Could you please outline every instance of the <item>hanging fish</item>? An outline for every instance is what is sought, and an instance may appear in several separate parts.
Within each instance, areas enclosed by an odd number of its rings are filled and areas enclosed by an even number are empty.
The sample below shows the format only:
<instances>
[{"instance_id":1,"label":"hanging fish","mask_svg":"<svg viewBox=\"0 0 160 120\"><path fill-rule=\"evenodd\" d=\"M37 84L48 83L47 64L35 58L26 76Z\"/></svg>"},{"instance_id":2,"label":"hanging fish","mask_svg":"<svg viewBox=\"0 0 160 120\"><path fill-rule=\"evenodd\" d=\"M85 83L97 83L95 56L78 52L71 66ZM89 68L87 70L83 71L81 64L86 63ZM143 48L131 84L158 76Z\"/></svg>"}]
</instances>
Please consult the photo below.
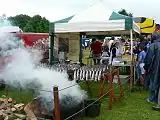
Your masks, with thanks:
<instances>
[{"instance_id":1,"label":"hanging fish","mask_svg":"<svg viewBox=\"0 0 160 120\"><path fill-rule=\"evenodd\" d=\"M86 81L90 80L89 79L89 71L87 69L86 74Z\"/></svg>"},{"instance_id":2,"label":"hanging fish","mask_svg":"<svg viewBox=\"0 0 160 120\"><path fill-rule=\"evenodd\" d=\"M80 78L80 70L78 68L77 73L77 80L81 79Z\"/></svg>"},{"instance_id":3,"label":"hanging fish","mask_svg":"<svg viewBox=\"0 0 160 120\"><path fill-rule=\"evenodd\" d=\"M102 80L101 79L102 71L100 69L98 76L98 81Z\"/></svg>"},{"instance_id":4,"label":"hanging fish","mask_svg":"<svg viewBox=\"0 0 160 120\"><path fill-rule=\"evenodd\" d=\"M92 78L92 70L90 70L89 73L89 80L93 79Z\"/></svg>"},{"instance_id":5,"label":"hanging fish","mask_svg":"<svg viewBox=\"0 0 160 120\"><path fill-rule=\"evenodd\" d=\"M91 80L93 81L95 76L95 71L92 72Z\"/></svg>"},{"instance_id":6,"label":"hanging fish","mask_svg":"<svg viewBox=\"0 0 160 120\"><path fill-rule=\"evenodd\" d=\"M82 80L83 75L83 71L81 69L80 71L80 80Z\"/></svg>"},{"instance_id":7,"label":"hanging fish","mask_svg":"<svg viewBox=\"0 0 160 120\"><path fill-rule=\"evenodd\" d=\"M100 71L96 70L98 71L94 71L96 72L95 75L95 81L99 80L98 79L98 72Z\"/></svg>"},{"instance_id":8,"label":"hanging fish","mask_svg":"<svg viewBox=\"0 0 160 120\"><path fill-rule=\"evenodd\" d=\"M85 80L85 70L83 70L82 80Z\"/></svg>"},{"instance_id":9,"label":"hanging fish","mask_svg":"<svg viewBox=\"0 0 160 120\"><path fill-rule=\"evenodd\" d=\"M74 81L78 80L77 79L77 72L78 71L74 70Z\"/></svg>"}]
</instances>

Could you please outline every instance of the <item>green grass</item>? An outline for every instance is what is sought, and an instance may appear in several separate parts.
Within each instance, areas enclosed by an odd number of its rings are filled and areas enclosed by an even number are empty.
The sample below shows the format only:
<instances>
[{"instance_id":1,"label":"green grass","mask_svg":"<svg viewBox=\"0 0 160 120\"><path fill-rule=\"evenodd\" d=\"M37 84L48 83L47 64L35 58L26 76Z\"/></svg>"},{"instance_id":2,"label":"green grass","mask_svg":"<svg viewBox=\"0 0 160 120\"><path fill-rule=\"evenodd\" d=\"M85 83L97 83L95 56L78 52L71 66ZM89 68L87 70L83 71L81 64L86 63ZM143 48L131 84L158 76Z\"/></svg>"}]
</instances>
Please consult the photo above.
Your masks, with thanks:
<instances>
[{"instance_id":1,"label":"green grass","mask_svg":"<svg viewBox=\"0 0 160 120\"><path fill-rule=\"evenodd\" d=\"M102 86L102 82L89 82L90 92L89 90L86 83L80 83L81 88L85 90L86 91L88 91L89 98L98 98L100 95L100 89ZM118 86L116 85L118 84L114 84L114 88L117 88L115 90L115 94L118 95L120 94L120 90ZM109 91L109 84L107 83L106 82L104 88L103 92L105 93ZM128 85L125 85L125 89L127 86Z\"/></svg>"},{"instance_id":2,"label":"green grass","mask_svg":"<svg viewBox=\"0 0 160 120\"><path fill-rule=\"evenodd\" d=\"M15 102L16 100L16 103L22 103L26 104L32 101L33 99L33 97L32 92L27 91L23 90L10 89L9 88L6 96L6 92L3 90L0 91L0 96L8 98L12 98Z\"/></svg>"},{"instance_id":3,"label":"green grass","mask_svg":"<svg viewBox=\"0 0 160 120\"><path fill-rule=\"evenodd\" d=\"M146 102L146 98L148 97L148 92L144 92L140 93L141 92L136 92L130 93L126 91L125 94L125 96L119 100L117 108L113 103L113 108L112 110L108 110L108 96L106 96L102 99L101 108L101 112L99 117L95 118L90 118L86 117L79 119L82 120L160 120L160 112L153 111L152 108L152 104L150 104ZM8 91L8 96L6 97L10 97L18 103L25 103L25 104L33 100L33 97L32 92L20 90L10 89ZM101 83L94 82L90 82L89 85L91 89L91 92L87 93L89 94L89 99L96 98L100 97L99 96L101 85ZM87 85L85 83L81 83L80 85L82 89L88 91ZM114 88L117 87L117 89L115 91L116 96L118 96L120 92L119 86L118 88L117 85L114 85ZM109 90L109 86L107 82L105 85L104 92L108 91ZM88 56L89 52L87 50L84 54L84 56ZM0 91L0 95L1 97L4 93L4 91ZM128 87L128 85L126 84L124 86L126 90ZM87 63L86 59L83 59L85 64L86 63Z\"/></svg>"},{"instance_id":4,"label":"green grass","mask_svg":"<svg viewBox=\"0 0 160 120\"><path fill-rule=\"evenodd\" d=\"M160 118L160 112L154 111L152 109L152 104L147 103L146 101L147 95L148 97L148 92L145 92L141 94L140 92L128 93L125 92L125 97L124 97L120 99L117 107L116 108L113 104L113 108L112 110L108 110L108 99L107 97L102 100L101 108L101 112L99 117L95 118L83 118L80 120L159 120Z\"/></svg>"},{"instance_id":5,"label":"green grass","mask_svg":"<svg viewBox=\"0 0 160 120\"><path fill-rule=\"evenodd\" d=\"M153 111L152 108L152 104L147 103L146 101L147 95L148 97L148 92L144 92L140 93L139 91L137 92L130 93L126 91L125 92L125 97L121 98L118 103L118 104L117 108L113 103L113 108L112 110L108 110L108 96L106 96L102 99L101 108L101 112L99 117L95 118L90 118L86 117L79 119L82 120L160 120L160 112ZM26 103L30 102L33 98L33 96L31 93L31 92L19 90L9 89L8 92L8 97L10 97L14 99L17 103L22 102L22 103ZM101 85L101 83L93 82L91 84L90 82L91 93L93 94L89 94L89 98L98 98ZM87 87L88 86L84 83L82 83L79 85L83 88L82 89L88 90ZM115 91L116 95L119 95L119 88L115 83L114 87L118 87L117 88ZM109 88L108 83L105 84L105 88L104 90L105 92L109 90ZM4 91L1 91L0 94L1 92L0 96L4 94ZM126 89L128 85L126 83L125 87Z\"/></svg>"},{"instance_id":6,"label":"green grass","mask_svg":"<svg viewBox=\"0 0 160 120\"><path fill-rule=\"evenodd\" d=\"M125 97L121 99L118 103L118 105L116 108L113 104L113 108L112 110L108 110L108 96L105 97L102 101L101 108L101 112L99 117L95 118L87 118L87 117L80 119L83 120L160 120L160 112L154 111L153 112L152 107L153 105L146 102L146 98L148 97L148 92L144 92L140 93L138 90L138 92L128 93L130 92L125 92ZM89 98L95 98L99 97L99 92L101 85L100 83L91 83L90 85L92 93L93 94L89 94ZM85 50L84 52L84 56L83 61L86 65L87 61L85 58L89 55L89 50ZM86 90L88 90L86 85L85 84L81 84L81 87ZM119 93L119 89L118 87L115 91L116 95L120 94ZM105 86L105 90L103 91L107 91L109 89L107 84ZM127 85L125 85L125 88L127 88ZM125 58L128 59L128 57ZM116 87L116 86L117 85L113 86Z\"/></svg>"},{"instance_id":7,"label":"green grass","mask_svg":"<svg viewBox=\"0 0 160 120\"><path fill-rule=\"evenodd\" d=\"M107 96L102 100L101 107L101 112L99 117L95 118L90 118L86 117L81 119L82 120L160 120L160 112L154 111L153 112L152 107L153 105L146 102L146 98L148 97L148 92L144 92L140 93L138 90L138 92L128 93L130 92L125 92L125 97L121 98L119 102L118 101L118 105L116 108L113 104L113 108L112 110L108 110L108 96ZM90 85L92 93L93 94L89 94L89 98L98 98L99 96L99 92L101 85L102 84L96 83L91 83ZM89 51L87 50L84 52L84 56L89 56ZM81 87L86 90L88 90L85 84L82 84ZM118 87L115 91L116 95L119 95L119 89ZM107 91L109 89L107 84L105 86L105 90L103 91ZM86 63L87 63L87 61L84 57L83 62ZM125 85L125 88L127 88L127 85ZM113 86L116 87L116 86L117 85Z\"/></svg>"},{"instance_id":8,"label":"green grass","mask_svg":"<svg viewBox=\"0 0 160 120\"><path fill-rule=\"evenodd\" d=\"M113 108L112 110L108 110L108 96L104 96L106 97L102 99L101 108L101 112L99 117L95 118L90 118L86 117L79 119L82 120L160 120L160 112L153 111L152 109L152 105L146 102L146 98L148 97L148 92L143 92L142 94L139 92L134 92L130 94L129 92L125 92L125 97L121 98L118 103L118 105L116 108L114 104L113 103ZM25 103L25 104L29 102L33 99L33 96L31 92L19 90L11 90L9 89L8 93L8 97L10 97L14 99L17 103ZM101 85L101 83L94 82L90 82L89 87L90 85L91 90L92 91L88 93L90 99L94 98L98 98L99 96ZM88 56L89 52L87 49L84 53L84 57L83 61L86 65L87 61L85 58L86 57ZM88 91L87 85L83 83L80 84L80 85L82 89ZM107 83L105 85L104 92L108 91L109 89L109 87ZM120 92L119 86L115 91L116 96L119 96L119 90ZM0 96L4 94L4 91L0 91ZM128 86L126 83L125 88L125 90ZM114 85L114 87L117 87L117 85Z\"/></svg>"}]
</instances>

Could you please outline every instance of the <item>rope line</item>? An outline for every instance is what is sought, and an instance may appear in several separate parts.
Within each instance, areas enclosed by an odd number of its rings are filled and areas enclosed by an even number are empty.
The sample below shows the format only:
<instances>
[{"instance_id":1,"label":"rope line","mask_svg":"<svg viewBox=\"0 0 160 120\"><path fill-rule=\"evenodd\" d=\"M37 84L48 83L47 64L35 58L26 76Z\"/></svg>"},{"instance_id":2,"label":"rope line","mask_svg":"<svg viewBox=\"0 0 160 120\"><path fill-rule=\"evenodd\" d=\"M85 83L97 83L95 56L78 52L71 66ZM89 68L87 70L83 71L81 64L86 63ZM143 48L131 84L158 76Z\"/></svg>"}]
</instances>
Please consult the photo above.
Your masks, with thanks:
<instances>
[{"instance_id":1,"label":"rope line","mask_svg":"<svg viewBox=\"0 0 160 120\"><path fill-rule=\"evenodd\" d=\"M63 88L57 91L55 92L57 92L60 91L59 92L70 88L75 86L79 84L77 82L76 84Z\"/></svg>"},{"instance_id":2,"label":"rope line","mask_svg":"<svg viewBox=\"0 0 160 120\"><path fill-rule=\"evenodd\" d=\"M112 92L110 91L114 89L110 89L109 91L104 94L96 100L84 108L77 112L65 119L65 120L69 120L70 119L76 115L80 113L86 109L94 104L104 97L110 92ZM128 80L132 79L131 78L131 77L125 81L122 85L123 85L128 82ZM116 90L119 86L116 86L118 87L115 87Z\"/></svg>"},{"instance_id":3,"label":"rope line","mask_svg":"<svg viewBox=\"0 0 160 120\"><path fill-rule=\"evenodd\" d=\"M80 113L94 104L103 98L110 92L113 90L113 89L111 89L108 91L96 100L87 106L77 112L65 119L66 120L68 120L76 115ZM80 85L78 84L82 82L86 82L86 80L82 81L78 81L80 82L67 87L61 89L57 91L54 92L60 92L64 90L68 89L77 85ZM45 92L53 93L53 91L46 90L40 89L31 88L34 90L37 90ZM131 76L122 84L120 85L123 85L129 81L133 76ZM37 117L38 119L45 120L51 120L49 119ZM122 67L120 66L114 66L118 68L115 69L119 69ZM115 89L116 89L120 86L118 84L118 86L114 88ZM10 85L5 83L4 83L4 85ZM123 91L129 90L127 89Z\"/></svg>"}]
</instances>

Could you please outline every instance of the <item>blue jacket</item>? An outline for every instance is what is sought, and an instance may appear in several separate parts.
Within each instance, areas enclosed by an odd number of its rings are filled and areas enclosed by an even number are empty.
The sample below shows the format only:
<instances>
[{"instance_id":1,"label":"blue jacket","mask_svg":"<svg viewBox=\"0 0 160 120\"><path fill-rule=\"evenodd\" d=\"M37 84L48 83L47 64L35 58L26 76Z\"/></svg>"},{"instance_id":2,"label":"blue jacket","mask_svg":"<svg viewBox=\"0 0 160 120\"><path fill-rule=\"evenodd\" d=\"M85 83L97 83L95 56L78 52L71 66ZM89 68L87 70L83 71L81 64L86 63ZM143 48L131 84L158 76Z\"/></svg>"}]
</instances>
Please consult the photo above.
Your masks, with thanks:
<instances>
[{"instance_id":1,"label":"blue jacket","mask_svg":"<svg viewBox=\"0 0 160 120\"><path fill-rule=\"evenodd\" d=\"M148 75L147 75L146 79L150 77L148 76L152 76L153 82L153 89L155 90L159 89L157 88L160 87L160 35L156 33L154 34L153 34L152 38L154 42L151 44L149 48L144 62L145 64L144 68L148 71Z\"/></svg>"}]
</instances>

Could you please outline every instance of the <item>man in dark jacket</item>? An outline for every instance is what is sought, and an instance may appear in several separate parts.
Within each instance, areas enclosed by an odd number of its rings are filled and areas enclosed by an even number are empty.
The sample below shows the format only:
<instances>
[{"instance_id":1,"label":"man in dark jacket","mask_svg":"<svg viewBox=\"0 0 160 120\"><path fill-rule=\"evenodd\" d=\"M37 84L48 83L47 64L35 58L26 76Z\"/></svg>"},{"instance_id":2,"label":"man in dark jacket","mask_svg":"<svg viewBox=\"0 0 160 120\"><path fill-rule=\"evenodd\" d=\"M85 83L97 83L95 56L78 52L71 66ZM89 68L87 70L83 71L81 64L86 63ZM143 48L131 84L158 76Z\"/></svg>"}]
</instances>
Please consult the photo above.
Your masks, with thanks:
<instances>
[{"instance_id":1,"label":"man in dark jacket","mask_svg":"<svg viewBox=\"0 0 160 120\"><path fill-rule=\"evenodd\" d=\"M155 106L153 106L154 111L155 110L160 110L160 37L159 33L155 32L154 32L152 36L153 43L150 46L147 53L145 60L145 65L144 67L147 72L148 72L147 76L151 81L152 79L152 82L153 84L151 89L154 91L155 91L156 101L158 104Z\"/></svg>"}]
</instances>

